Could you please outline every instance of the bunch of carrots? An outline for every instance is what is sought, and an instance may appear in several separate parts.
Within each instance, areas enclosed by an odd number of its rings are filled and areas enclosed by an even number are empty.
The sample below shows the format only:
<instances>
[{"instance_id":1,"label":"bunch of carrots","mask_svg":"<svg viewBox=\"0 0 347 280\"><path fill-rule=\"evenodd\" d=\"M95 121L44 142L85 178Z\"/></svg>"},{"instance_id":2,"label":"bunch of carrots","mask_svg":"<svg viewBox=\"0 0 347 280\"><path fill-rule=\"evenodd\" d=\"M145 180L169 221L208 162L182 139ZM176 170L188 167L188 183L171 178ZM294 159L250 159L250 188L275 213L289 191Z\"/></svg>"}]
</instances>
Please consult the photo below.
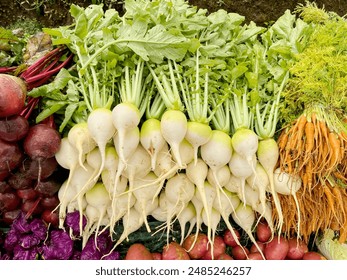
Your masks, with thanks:
<instances>
[{"instance_id":1,"label":"bunch of carrots","mask_svg":"<svg viewBox=\"0 0 347 280\"><path fill-rule=\"evenodd\" d=\"M302 180L302 187L296 194L300 207L300 212L295 210L294 196L279 195L284 217L284 232L289 235L296 234L298 230L306 241L312 233L317 233L321 230L331 228L340 232L340 242L345 242L347 238L347 174L347 148L346 107L345 100L347 95L346 80L347 72L343 65L347 60L345 52L347 48L346 40L340 40L343 32L347 32L347 21L332 13L328 13L312 4L307 5L298 9L304 20L315 21L315 28L306 49L298 55L298 59L291 69L291 77L288 82L282 107L283 123L278 139L279 151L279 167L287 173L300 176Z\"/></svg>"}]
</instances>

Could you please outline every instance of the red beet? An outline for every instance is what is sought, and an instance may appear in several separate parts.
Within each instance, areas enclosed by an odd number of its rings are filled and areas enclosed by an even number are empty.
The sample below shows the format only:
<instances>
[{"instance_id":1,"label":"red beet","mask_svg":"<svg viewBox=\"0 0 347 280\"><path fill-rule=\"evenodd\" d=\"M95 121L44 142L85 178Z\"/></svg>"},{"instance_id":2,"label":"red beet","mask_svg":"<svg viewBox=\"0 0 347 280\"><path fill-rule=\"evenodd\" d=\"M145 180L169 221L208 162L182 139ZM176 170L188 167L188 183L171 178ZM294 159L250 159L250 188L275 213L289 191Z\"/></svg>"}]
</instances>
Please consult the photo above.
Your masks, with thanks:
<instances>
[{"instance_id":1,"label":"red beet","mask_svg":"<svg viewBox=\"0 0 347 280\"><path fill-rule=\"evenodd\" d=\"M13 192L8 192L4 193L0 193L0 210L3 211L10 211L14 210L18 208L21 202L20 198Z\"/></svg>"},{"instance_id":2,"label":"red beet","mask_svg":"<svg viewBox=\"0 0 347 280\"><path fill-rule=\"evenodd\" d=\"M21 139L25 137L29 130L29 124L28 120L20 115L16 115L9 117L0 119L0 138L4 140L4 141L13 142L19 141Z\"/></svg>"},{"instance_id":3,"label":"red beet","mask_svg":"<svg viewBox=\"0 0 347 280\"><path fill-rule=\"evenodd\" d=\"M20 148L17 142L8 142L1 139L0 140L0 172L5 171L10 171L17 167L22 161L23 159L23 153Z\"/></svg>"},{"instance_id":4,"label":"red beet","mask_svg":"<svg viewBox=\"0 0 347 280\"><path fill-rule=\"evenodd\" d=\"M6 74L0 74L0 117L6 117L18 114L21 112L25 105L27 90L26 86L22 79L18 78L18 77Z\"/></svg>"},{"instance_id":5,"label":"red beet","mask_svg":"<svg viewBox=\"0 0 347 280\"><path fill-rule=\"evenodd\" d=\"M27 135L24 139L23 145L25 153L33 159L39 160L51 158L59 151L61 142L61 137L58 131L49 126L45 124L37 124L30 127Z\"/></svg>"}]
</instances>

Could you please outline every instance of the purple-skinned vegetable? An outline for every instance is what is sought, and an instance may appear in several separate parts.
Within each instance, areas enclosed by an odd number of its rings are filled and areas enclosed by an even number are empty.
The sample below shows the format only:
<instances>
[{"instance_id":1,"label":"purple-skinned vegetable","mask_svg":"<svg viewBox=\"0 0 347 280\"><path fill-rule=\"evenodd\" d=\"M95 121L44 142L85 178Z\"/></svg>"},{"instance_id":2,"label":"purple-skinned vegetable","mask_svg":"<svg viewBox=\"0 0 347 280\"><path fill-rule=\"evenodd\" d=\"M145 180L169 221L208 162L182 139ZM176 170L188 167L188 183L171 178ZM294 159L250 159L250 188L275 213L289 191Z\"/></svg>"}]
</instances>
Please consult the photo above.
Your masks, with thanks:
<instances>
[{"instance_id":1,"label":"purple-skinned vegetable","mask_svg":"<svg viewBox=\"0 0 347 280\"><path fill-rule=\"evenodd\" d=\"M80 236L80 232L79 223L80 215L79 211L75 211L73 212L67 213L65 220L65 226L69 228L74 236ZM82 228L83 230L87 223L87 220L85 216L83 216L82 221Z\"/></svg>"},{"instance_id":2,"label":"purple-skinned vegetable","mask_svg":"<svg viewBox=\"0 0 347 280\"><path fill-rule=\"evenodd\" d=\"M50 237L49 239L43 247L43 251L42 256L45 260L68 260L72 256L74 247L74 242L70 237L68 233L62 230L54 230L50 232Z\"/></svg>"},{"instance_id":3,"label":"purple-skinned vegetable","mask_svg":"<svg viewBox=\"0 0 347 280\"><path fill-rule=\"evenodd\" d=\"M110 252L110 251L113 247L113 243L110 237L110 235L109 231L105 230L105 231L98 235L96 239L95 238L95 234L91 235L81 253L81 260L99 260L103 259L107 260L118 260L120 257L119 253L115 251L111 253Z\"/></svg>"},{"instance_id":4,"label":"purple-skinned vegetable","mask_svg":"<svg viewBox=\"0 0 347 280\"><path fill-rule=\"evenodd\" d=\"M35 247L28 249L26 249L20 246L20 245L16 245L13 251L13 260L34 260L38 259L39 255L39 248Z\"/></svg>"}]
</instances>

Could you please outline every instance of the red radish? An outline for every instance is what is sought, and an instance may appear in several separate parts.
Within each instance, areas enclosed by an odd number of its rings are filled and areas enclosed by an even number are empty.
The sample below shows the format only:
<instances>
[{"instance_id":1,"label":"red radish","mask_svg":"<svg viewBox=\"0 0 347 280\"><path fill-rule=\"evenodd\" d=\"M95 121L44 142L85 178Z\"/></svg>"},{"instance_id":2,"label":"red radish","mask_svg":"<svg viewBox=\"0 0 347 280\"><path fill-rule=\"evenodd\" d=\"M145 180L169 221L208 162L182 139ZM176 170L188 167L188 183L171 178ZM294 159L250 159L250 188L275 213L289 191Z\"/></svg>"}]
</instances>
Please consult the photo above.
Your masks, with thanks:
<instances>
[{"instance_id":1,"label":"red radish","mask_svg":"<svg viewBox=\"0 0 347 280\"><path fill-rule=\"evenodd\" d=\"M162 260L162 254L158 252L152 252L151 255L152 253L153 260Z\"/></svg>"},{"instance_id":2,"label":"red radish","mask_svg":"<svg viewBox=\"0 0 347 280\"><path fill-rule=\"evenodd\" d=\"M23 159L23 153L20 148L17 142L8 142L0 139L0 172L5 171L10 171L17 167L21 162Z\"/></svg>"},{"instance_id":3,"label":"red radish","mask_svg":"<svg viewBox=\"0 0 347 280\"><path fill-rule=\"evenodd\" d=\"M15 142L25 137L29 130L29 123L27 119L20 115L17 115L13 116L0 119L0 138L5 141L11 142Z\"/></svg>"},{"instance_id":4,"label":"red radish","mask_svg":"<svg viewBox=\"0 0 347 280\"><path fill-rule=\"evenodd\" d=\"M35 199L38 195L36 191L32 188L28 188L26 189L20 189L16 190L16 193L18 197L24 200L30 200Z\"/></svg>"},{"instance_id":5,"label":"red radish","mask_svg":"<svg viewBox=\"0 0 347 280\"><path fill-rule=\"evenodd\" d=\"M254 253L249 253L248 256L248 260L264 260L262 256L259 252L252 252Z\"/></svg>"},{"instance_id":6,"label":"red radish","mask_svg":"<svg viewBox=\"0 0 347 280\"><path fill-rule=\"evenodd\" d=\"M255 244L252 244L249 250L251 252L249 253L254 253L259 252L259 248L263 253L266 245L266 244L262 242L258 241L256 241L256 242L258 246L255 246Z\"/></svg>"},{"instance_id":7,"label":"red radish","mask_svg":"<svg viewBox=\"0 0 347 280\"><path fill-rule=\"evenodd\" d=\"M0 212L5 211L10 211L14 210L18 208L21 202L20 198L13 192L9 192L5 193L0 193Z\"/></svg>"},{"instance_id":8,"label":"red radish","mask_svg":"<svg viewBox=\"0 0 347 280\"><path fill-rule=\"evenodd\" d=\"M230 230L228 228L224 233L223 238L226 245L233 247L238 246L238 244L234 238ZM241 236L239 231L235 229L233 230L238 238L238 242L239 241Z\"/></svg>"},{"instance_id":9,"label":"red radish","mask_svg":"<svg viewBox=\"0 0 347 280\"><path fill-rule=\"evenodd\" d=\"M58 226L59 222L59 216L58 212L49 210L50 209L45 209L41 214L41 216L42 220L49 224L53 225L54 226Z\"/></svg>"},{"instance_id":10,"label":"red radish","mask_svg":"<svg viewBox=\"0 0 347 280\"><path fill-rule=\"evenodd\" d=\"M234 259L237 260L246 260L249 253L249 251L247 247L238 245L233 247L231 252Z\"/></svg>"},{"instance_id":11,"label":"red radish","mask_svg":"<svg viewBox=\"0 0 347 280\"><path fill-rule=\"evenodd\" d=\"M304 254L308 252L308 248L307 244L303 241L296 238L290 238L289 240L288 238L289 249L287 254L287 258L293 260L299 260L303 258Z\"/></svg>"},{"instance_id":12,"label":"red radish","mask_svg":"<svg viewBox=\"0 0 347 280\"><path fill-rule=\"evenodd\" d=\"M52 157L59 151L61 142L61 137L57 130L45 124L35 124L37 125L31 126L26 137L24 138L23 145L25 153L33 159L40 160L47 159Z\"/></svg>"},{"instance_id":13,"label":"red radish","mask_svg":"<svg viewBox=\"0 0 347 280\"><path fill-rule=\"evenodd\" d=\"M317 252L311 251L307 252L303 255L302 261L303 260L326 260L326 258L324 256Z\"/></svg>"},{"instance_id":14,"label":"red radish","mask_svg":"<svg viewBox=\"0 0 347 280\"><path fill-rule=\"evenodd\" d=\"M6 74L0 74L0 117L6 117L18 114L21 112L25 105L27 90L26 86L22 79L18 78L18 77Z\"/></svg>"},{"instance_id":15,"label":"red radish","mask_svg":"<svg viewBox=\"0 0 347 280\"><path fill-rule=\"evenodd\" d=\"M284 260L286 257L289 249L289 245L288 240L281 236L277 236L275 235L273 239L268 243L266 245L264 251L265 258L268 260Z\"/></svg>"},{"instance_id":16,"label":"red radish","mask_svg":"<svg viewBox=\"0 0 347 280\"><path fill-rule=\"evenodd\" d=\"M162 254L162 259L165 260L190 260L190 258L188 254L184 248L176 242L172 241L172 242L164 246Z\"/></svg>"},{"instance_id":17,"label":"red radish","mask_svg":"<svg viewBox=\"0 0 347 280\"><path fill-rule=\"evenodd\" d=\"M139 243L134 243L136 244L133 244L129 247L125 257L125 260L153 260L153 258L152 254L144 245Z\"/></svg>"},{"instance_id":18,"label":"red radish","mask_svg":"<svg viewBox=\"0 0 347 280\"><path fill-rule=\"evenodd\" d=\"M212 247L210 242L208 245L208 250L203 256L201 259L206 260L213 260L218 259L218 257L222 254L226 252L226 245L224 242L223 238L220 236L215 236L214 241Z\"/></svg>"},{"instance_id":19,"label":"red radish","mask_svg":"<svg viewBox=\"0 0 347 280\"><path fill-rule=\"evenodd\" d=\"M224 253L220 255L216 260L233 260L233 257L227 254L228 253Z\"/></svg>"},{"instance_id":20,"label":"red radish","mask_svg":"<svg viewBox=\"0 0 347 280\"><path fill-rule=\"evenodd\" d=\"M41 206L46 209L51 210L55 209L59 204L60 202L57 195L53 195L55 196L46 197L42 198L40 202Z\"/></svg>"},{"instance_id":21,"label":"red radish","mask_svg":"<svg viewBox=\"0 0 347 280\"><path fill-rule=\"evenodd\" d=\"M270 227L269 226L266 222L259 222L256 229L256 234L257 240L259 240L261 242L268 242L273 234Z\"/></svg>"},{"instance_id":22,"label":"red radish","mask_svg":"<svg viewBox=\"0 0 347 280\"><path fill-rule=\"evenodd\" d=\"M8 211L4 212L2 215L2 220L5 224L10 225L12 225L14 221L21 212L21 210L19 209L14 209L16 210Z\"/></svg>"},{"instance_id":23,"label":"red radish","mask_svg":"<svg viewBox=\"0 0 347 280\"><path fill-rule=\"evenodd\" d=\"M199 259L203 257L206 253L208 249L208 239L206 234L202 233L198 233L197 236L194 234L189 235L184 241L182 245L183 247L188 253L191 259Z\"/></svg>"}]
</instances>

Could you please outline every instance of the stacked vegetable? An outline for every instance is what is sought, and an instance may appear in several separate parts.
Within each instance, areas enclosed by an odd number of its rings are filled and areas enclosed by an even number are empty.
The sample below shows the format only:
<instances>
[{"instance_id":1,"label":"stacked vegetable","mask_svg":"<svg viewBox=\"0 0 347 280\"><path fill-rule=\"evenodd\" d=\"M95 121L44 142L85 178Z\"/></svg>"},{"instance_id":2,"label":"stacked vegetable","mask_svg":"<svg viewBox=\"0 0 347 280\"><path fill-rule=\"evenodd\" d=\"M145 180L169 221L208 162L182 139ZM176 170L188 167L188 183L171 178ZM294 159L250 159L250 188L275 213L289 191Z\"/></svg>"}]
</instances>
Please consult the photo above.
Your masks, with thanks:
<instances>
[{"instance_id":1,"label":"stacked vegetable","mask_svg":"<svg viewBox=\"0 0 347 280\"><path fill-rule=\"evenodd\" d=\"M85 244L90 236L107 228L112 232L119 221L124 225L124 233L115 241L115 248L144 224L150 232L147 220L148 215L164 223L160 230L169 230L174 220L181 222L183 243L186 226L189 222L188 234L195 228L196 237L201 227L206 226L209 243L213 243L217 225L223 219L232 233L231 219L242 227L254 242L253 225L264 216L273 232L282 228L281 206L276 189L274 173L279 153L275 137L280 99L295 55L301 52L310 33L309 25L298 19L288 11L267 30L252 23L246 25L242 16L221 10L211 14L180 1L125 1L125 13L121 18L115 10L104 11L101 6L93 5L85 9L72 5L71 14L75 20L74 25L44 30L53 37L53 44L65 44L75 55L75 66L69 71L62 69L53 83L31 90L30 97L41 97L44 109L37 119L39 121L54 113L60 124L59 130L63 135L61 148L55 157L60 165L71 172L59 191L59 215L62 228L67 213L76 210L87 217L87 225L84 231L80 220L80 231ZM280 222L276 230L273 225L271 204L268 199L273 199Z\"/></svg>"},{"instance_id":2,"label":"stacked vegetable","mask_svg":"<svg viewBox=\"0 0 347 280\"><path fill-rule=\"evenodd\" d=\"M112 248L101 257L106 258L134 233L143 227L156 238L164 230L167 235L166 242L170 245L170 232L177 221L180 227L179 247L190 239L192 248L198 241L202 231L206 232L207 244L211 257L218 240L218 224L223 223L245 257L249 253L239 240L235 224L245 232L262 258L268 258L260 246L254 229L265 221L271 234L265 242L303 239L307 243L311 234L330 228L340 233L340 243L346 240L345 165L345 151L344 98L344 46L342 38L346 25L345 20L309 4L299 7L302 19L288 11L268 28L256 26L253 22L245 24L243 16L221 10L210 14L183 1L127 0L124 5L125 12L121 17L115 9L104 10L101 5L92 5L86 8L72 5L70 11L74 21L73 25L44 30L51 38L56 51L68 49L73 55L73 65L67 69L62 63L54 80L41 86L33 85L27 95L39 110L34 123L43 123L53 116L59 132L59 147L48 155L29 152L32 145L23 141L25 153L38 163L38 184L43 180L42 160L48 157L68 172L55 197L60 201L49 210L59 214L58 227L63 230L70 213L78 213L78 235L83 249L93 244L96 248L98 238L107 235L112 241ZM48 69L31 82L36 82L52 71ZM150 225L150 219L162 224L154 230ZM324 216L316 214L323 209ZM337 142L339 149L332 149Z\"/></svg>"},{"instance_id":3,"label":"stacked vegetable","mask_svg":"<svg viewBox=\"0 0 347 280\"><path fill-rule=\"evenodd\" d=\"M303 186L295 190L298 200L284 192L280 197L282 208L284 213L285 225L284 231L289 234L299 234L307 241L312 233L318 234L328 229L339 231L339 239L343 244L347 238L346 200L347 196L346 187L346 99L346 72L344 67L346 59L346 41L343 37L347 27L347 21L334 13L327 12L313 4L304 6L300 6L298 10L305 21L311 22L314 29L305 49L297 56L295 64L290 69L292 75L283 94L283 107L281 111L281 122L282 130L278 140L280 151L279 163L281 170L293 176L300 176ZM293 211L293 205L297 204L297 211Z\"/></svg>"}]
</instances>

